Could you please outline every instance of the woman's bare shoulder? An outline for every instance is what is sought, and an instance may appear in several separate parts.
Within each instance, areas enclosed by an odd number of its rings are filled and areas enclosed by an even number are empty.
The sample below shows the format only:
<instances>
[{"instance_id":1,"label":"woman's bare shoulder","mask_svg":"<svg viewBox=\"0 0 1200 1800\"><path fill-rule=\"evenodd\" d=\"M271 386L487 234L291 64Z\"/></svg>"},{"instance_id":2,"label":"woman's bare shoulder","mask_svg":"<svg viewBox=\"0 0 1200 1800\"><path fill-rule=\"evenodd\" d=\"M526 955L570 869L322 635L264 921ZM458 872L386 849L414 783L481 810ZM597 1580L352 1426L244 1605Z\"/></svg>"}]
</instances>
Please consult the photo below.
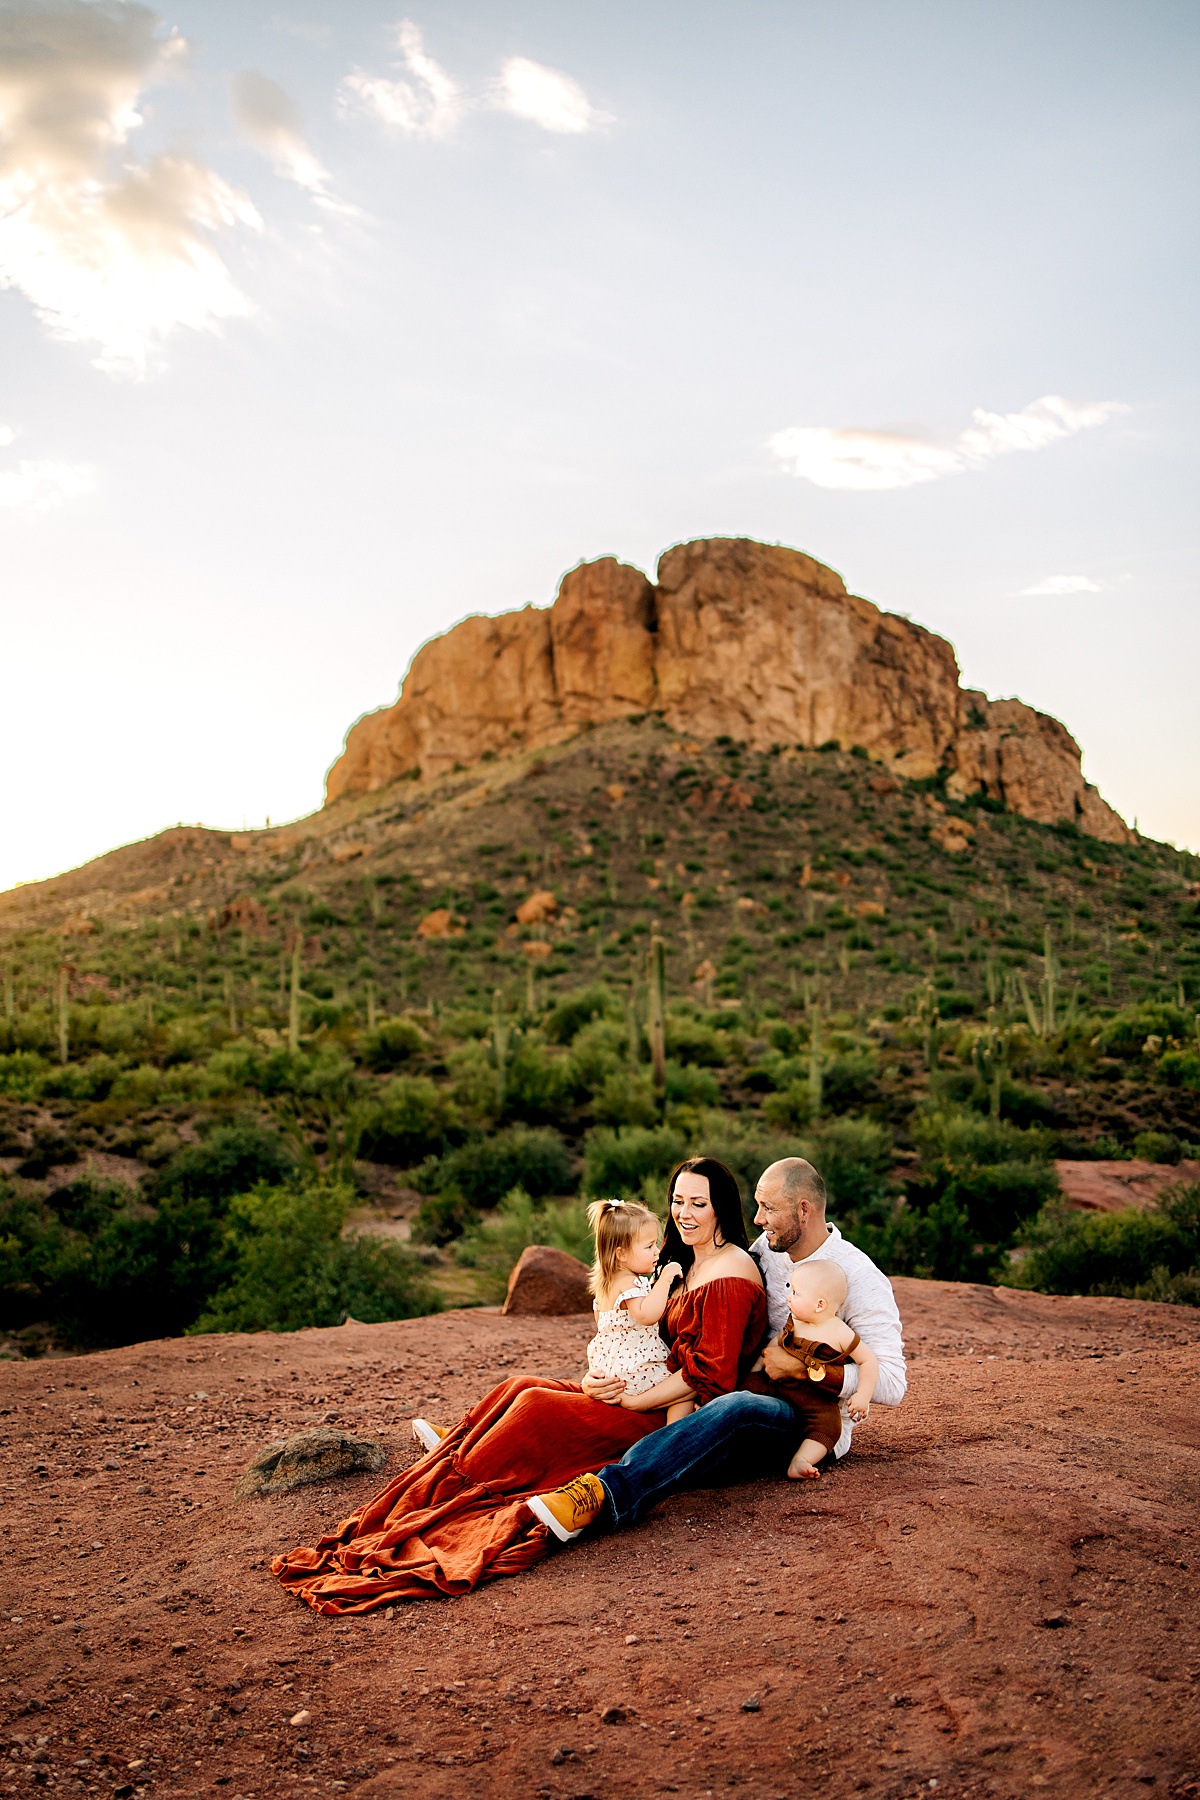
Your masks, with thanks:
<instances>
[{"instance_id":1,"label":"woman's bare shoulder","mask_svg":"<svg viewBox=\"0 0 1200 1800\"><path fill-rule=\"evenodd\" d=\"M727 1244L707 1263L703 1279L693 1286L701 1286L717 1280L728 1279L740 1279L761 1288L762 1282L760 1271L754 1258L746 1251L735 1245Z\"/></svg>"}]
</instances>

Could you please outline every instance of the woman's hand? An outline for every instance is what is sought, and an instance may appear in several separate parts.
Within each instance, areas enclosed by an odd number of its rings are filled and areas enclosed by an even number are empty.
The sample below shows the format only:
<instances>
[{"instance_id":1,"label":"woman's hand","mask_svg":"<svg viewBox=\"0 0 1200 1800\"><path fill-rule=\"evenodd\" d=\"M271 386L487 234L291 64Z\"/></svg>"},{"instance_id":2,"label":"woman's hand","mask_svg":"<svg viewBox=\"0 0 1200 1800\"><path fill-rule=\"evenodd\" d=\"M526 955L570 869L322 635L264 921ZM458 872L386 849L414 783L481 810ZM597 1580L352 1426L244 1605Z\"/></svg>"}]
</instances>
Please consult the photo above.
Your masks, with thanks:
<instances>
[{"instance_id":1,"label":"woman's hand","mask_svg":"<svg viewBox=\"0 0 1200 1800\"><path fill-rule=\"evenodd\" d=\"M621 1405L626 1386L625 1380L617 1377L597 1376L589 1372L583 1376L581 1384L583 1390L590 1398L611 1405Z\"/></svg>"}]
</instances>

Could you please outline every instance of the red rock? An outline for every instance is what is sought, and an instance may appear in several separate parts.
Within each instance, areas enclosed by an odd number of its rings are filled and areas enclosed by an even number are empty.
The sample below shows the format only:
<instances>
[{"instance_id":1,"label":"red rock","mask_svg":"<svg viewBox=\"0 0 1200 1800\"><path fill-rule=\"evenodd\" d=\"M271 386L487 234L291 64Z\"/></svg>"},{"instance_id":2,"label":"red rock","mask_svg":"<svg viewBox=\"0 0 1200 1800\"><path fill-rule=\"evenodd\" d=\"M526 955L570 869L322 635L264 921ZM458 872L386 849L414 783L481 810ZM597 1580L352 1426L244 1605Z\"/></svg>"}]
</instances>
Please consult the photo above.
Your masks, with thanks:
<instances>
[{"instance_id":1,"label":"red rock","mask_svg":"<svg viewBox=\"0 0 1200 1800\"><path fill-rule=\"evenodd\" d=\"M991 702L980 692L962 689L953 648L936 634L848 593L840 576L799 551L744 539L713 539L677 545L660 558L657 587L639 570L606 557L565 575L553 607L466 619L418 650L397 702L357 721L327 779L327 804L345 795L375 790L412 771L437 775L492 755L559 742L588 726L652 711L698 742L728 735L762 751L775 745L860 747L895 774L922 780L944 770L952 798L981 792L1042 823L1073 822L1088 834L1116 843L1130 840L1129 830L1082 776L1079 746L1059 722L1013 699ZM733 784L723 803L749 806L752 797Z\"/></svg>"},{"instance_id":2,"label":"red rock","mask_svg":"<svg viewBox=\"0 0 1200 1800\"><path fill-rule=\"evenodd\" d=\"M1139 1159L1109 1161L1056 1161L1055 1166L1067 1205L1074 1209L1098 1212L1113 1212L1131 1209L1146 1210L1156 1202L1165 1189L1177 1183L1200 1181L1200 1162L1181 1162L1176 1165L1158 1164Z\"/></svg>"},{"instance_id":3,"label":"red rock","mask_svg":"<svg viewBox=\"0 0 1200 1800\"><path fill-rule=\"evenodd\" d=\"M588 1269L581 1261L554 1247L533 1245L524 1250L510 1276L503 1313L519 1315L557 1316L592 1311L592 1297L587 1287Z\"/></svg>"},{"instance_id":4,"label":"red rock","mask_svg":"<svg viewBox=\"0 0 1200 1800\"><path fill-rule=\"evenodd\" d=\"M557 909L557 901L555 895L550 890L540 890L532 894L517 907L515 916L518 924L536 924L553 915Z\"/></svg>"}]
</instances>

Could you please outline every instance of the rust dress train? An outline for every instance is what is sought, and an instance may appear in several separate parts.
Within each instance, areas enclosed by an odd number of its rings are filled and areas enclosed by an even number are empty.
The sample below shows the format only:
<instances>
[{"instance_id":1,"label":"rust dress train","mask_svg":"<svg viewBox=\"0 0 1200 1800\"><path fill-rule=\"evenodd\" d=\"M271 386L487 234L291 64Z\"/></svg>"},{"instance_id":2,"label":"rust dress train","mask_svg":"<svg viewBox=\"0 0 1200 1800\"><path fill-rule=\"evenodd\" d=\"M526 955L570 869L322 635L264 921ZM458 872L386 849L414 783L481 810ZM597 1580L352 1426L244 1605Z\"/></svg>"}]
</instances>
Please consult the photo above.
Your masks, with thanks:
<instances>
[{"instance_id":1,"label":"rust dress train","mask_svg":"<svg viewBox=\"0 0 1200 1800\"><path fill-rule=\"evenodd\" d=\"M549 1533L528 1510L526 1499L619 1459L641 1437L664 1424L664 1412L638 1413L590 1399L576 1383L522 1376L501 1383L469 1410L443 1441L313 1548L299 1548L275 1559L271 1568L281 1583L320 1614L362 1613L402 1600L461 1593L483 1581L527 1569L547 1554ZM669 1367L682 1373L700 1402L734 1390L758 1351L765 1330L766 1310L762 1289L747 1279L727 1276L674 1295L665 1315Z\"/></svg>"}]
</instances>

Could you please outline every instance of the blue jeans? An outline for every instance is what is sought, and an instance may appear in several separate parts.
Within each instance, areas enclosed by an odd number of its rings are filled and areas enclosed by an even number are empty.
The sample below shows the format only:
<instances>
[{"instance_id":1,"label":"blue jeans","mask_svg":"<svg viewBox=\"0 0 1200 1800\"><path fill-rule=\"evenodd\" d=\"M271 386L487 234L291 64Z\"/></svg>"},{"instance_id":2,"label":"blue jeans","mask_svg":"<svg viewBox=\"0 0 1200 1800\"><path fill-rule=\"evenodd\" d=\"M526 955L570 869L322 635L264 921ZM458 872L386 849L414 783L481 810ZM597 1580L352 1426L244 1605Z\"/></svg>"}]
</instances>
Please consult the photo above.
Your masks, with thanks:
<instances>
[{"instance_id":1,"label":"blue jeans","mask_svg":"<svg viewBox=\"0 0 1200 1800\"><path fill-rule=\"evenodd\" d=\"M713 1486L727 1479L745 1480L783 1472L802 1439L803 1429L787 1401L771 1396L739 1391L719 1396L676 1423L650 1433L633 1446L620 1461L598 1471L608 1499L598 1522L603 1529L638 1523L649 1508L668 1495L686 1488Z\"/></svg>"}]
</instances>

